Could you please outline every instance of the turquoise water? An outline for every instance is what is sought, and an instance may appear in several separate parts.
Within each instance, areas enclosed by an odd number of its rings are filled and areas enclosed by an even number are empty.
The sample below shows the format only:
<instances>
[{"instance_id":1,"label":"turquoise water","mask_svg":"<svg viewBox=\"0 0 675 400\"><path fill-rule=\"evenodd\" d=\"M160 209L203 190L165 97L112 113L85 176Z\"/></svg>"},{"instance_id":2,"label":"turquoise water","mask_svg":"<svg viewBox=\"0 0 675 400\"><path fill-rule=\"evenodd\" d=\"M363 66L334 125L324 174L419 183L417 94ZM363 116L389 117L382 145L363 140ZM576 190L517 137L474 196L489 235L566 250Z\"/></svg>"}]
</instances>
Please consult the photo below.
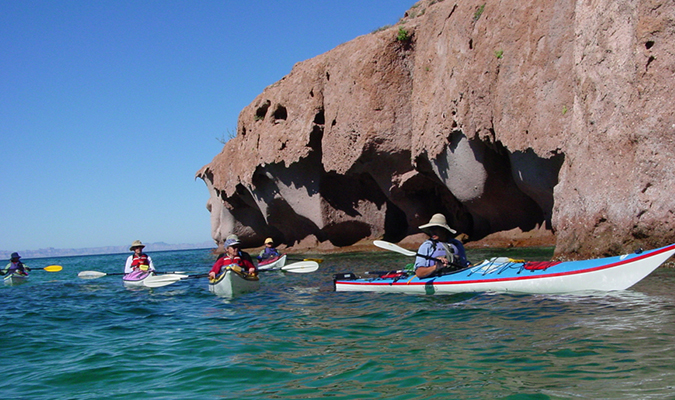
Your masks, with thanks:
<instances>
[{"instance_id":1,"label":"turquoise water","mask_svg":"<svg viewBox=\"0 0 675 400\"><path fill-rule=\"evenodd\" d=\"M339 272L360 272L400 267L411 260L395 253L320 255L324 260L319 271L311 274L264 273L259 291L227 300L210 295L204 279L195 279L156 289L126 289L117 275L86 281L76 277L81 270L120 272L127 254L25 260L30 266L63 265L62 272L33 271L30 283L0 289L3 308L0 329L2 340L0 399L281 399L341 398L346 399L662 399L675 397L675 271L663 267L630 290L593 296L463 294L450 296L423 296L333 292L332 275ZM207 272L213 260L207 249L150 253L159 271ZM507 252L493 250L469 251L470 260L500 255L530 259L548 259L552 249L512 249Z\"/></svg>"}]
</instances>

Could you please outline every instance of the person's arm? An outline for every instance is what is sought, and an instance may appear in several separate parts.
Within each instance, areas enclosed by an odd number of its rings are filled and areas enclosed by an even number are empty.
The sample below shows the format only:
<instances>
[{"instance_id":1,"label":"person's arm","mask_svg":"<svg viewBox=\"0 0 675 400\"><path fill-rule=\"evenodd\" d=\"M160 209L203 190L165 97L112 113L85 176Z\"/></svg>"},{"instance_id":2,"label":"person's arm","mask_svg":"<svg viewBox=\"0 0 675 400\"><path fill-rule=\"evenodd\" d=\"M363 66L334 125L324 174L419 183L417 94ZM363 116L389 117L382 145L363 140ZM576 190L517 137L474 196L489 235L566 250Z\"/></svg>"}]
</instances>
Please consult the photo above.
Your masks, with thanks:
<instances>
[{"instance_id":1,"label":"person's arm","mask_svg":"<svg viewBox=\"0 0 675 400\"><path fill-rule=\"evenodd\" d=\"M415 275L419 278L423 278L427 277L440 269L438 264L426 267L418 267L415 271Z\"/></svg>"},{"instance_id":2,"label":"person's arm","mask_svg":"<svg viewBox=\"0 0 675 400\"><path fill-rule=\"evenodd\" d=\"M152 260L150 256L148 256L149 267L149 271L155 271L155 268Z\"/></svg>"},{"instance_id":3,"label":"person's arm","mask_svg":"<svg viewBox=\"0 0 675 400\"><path fill-rule=\"evenodd\" d=\"M128 274L132 272L131 263L132 265L133 256L129 256L126 261L124 271L125 274Z\"/></svg>"},{"instance_id":4,"label":"person's arm","mask_svg":"<svg viewBox=\"0 0 675 400\"><path fill-rule=\"evenodd\" d=\"M432 258L435 248L434 243L430 240L426 240L420 247L417 252L417 256L415 260L415 273L418 278L423 278L428 276L439 270L441 268L447 263L447 259L444 257Z\"/></svg>"},{"instance_id":5,"label":"person's arm","mask_svg":"<svg viewBox=\"0 0 675 400\"><path fill-rule=\"evenodd\" d=\"M248 273L252 275L255 274L256 270L256 269L252 262L246 259L242 258L241 267L247 271Z\"/></svg>"},{"instance_id":6,"label":"person's arm","mask_svg":"<svg viewBox=\"0 0 675 400\"><path fill-rule=\"evenodd\" d=\"M214 279L215 277L220 271L223 264L224 257L220 258L216 261L211 269L208 274L210 279Z\"/></svg>"}]
</instances>

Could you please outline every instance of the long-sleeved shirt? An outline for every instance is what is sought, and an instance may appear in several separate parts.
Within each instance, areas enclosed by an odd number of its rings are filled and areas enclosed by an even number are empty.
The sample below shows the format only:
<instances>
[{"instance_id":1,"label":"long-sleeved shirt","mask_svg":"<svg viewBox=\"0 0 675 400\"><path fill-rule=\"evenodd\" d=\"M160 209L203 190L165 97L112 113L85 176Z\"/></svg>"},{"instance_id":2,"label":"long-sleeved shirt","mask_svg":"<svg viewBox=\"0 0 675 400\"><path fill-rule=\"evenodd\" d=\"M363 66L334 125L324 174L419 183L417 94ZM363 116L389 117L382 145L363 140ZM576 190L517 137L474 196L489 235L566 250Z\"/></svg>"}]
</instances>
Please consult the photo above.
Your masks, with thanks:
<instances>
[{"instance_id":1,"label":"long-sleeved shirt","mask_svg":"<svg viewBox=\"0 0 675 400\"><path fill-rule=\"evenodd\" d=\"M415 268L432 266L436 264L434 258L445 257L451 259L447 255L445 248L440 242L429 239L420 246L417 253L419 254L415 260ZM463 268L469 266L470 262L467 260L465 250L461 242L456 239L451 239L446 243L453 254L455 264Z\"/></svg>"},{"instance_id":2,"label":"long-sleeved shirt","mask_svg":"<svg viewBox=\"0 0 675 400\"><path fill-rule=\"evenodd\" d=\"M133 263L135 255L134 253L127 258L124 270L125 275L126 274L131 273L133 270ZM151 271L155 271L155 268L152 260L150 256L146 256L147 258L147 262L149 263L149 267L148 270Z\"/></svg>"},{"instance_id":3,"label":"long-sleeved shirt","mask_svg":"<svg viewBox=\"0 0 675 400\"><path fill-rule=\"evenodd\" d=\"M26 273L26 268L30 269L28 266L19 261L20 262L11 262L6 265L1 271L2 275L6 275L9 273L13 273L18 270L24 273Z\"/></svg>"}]
</instances>

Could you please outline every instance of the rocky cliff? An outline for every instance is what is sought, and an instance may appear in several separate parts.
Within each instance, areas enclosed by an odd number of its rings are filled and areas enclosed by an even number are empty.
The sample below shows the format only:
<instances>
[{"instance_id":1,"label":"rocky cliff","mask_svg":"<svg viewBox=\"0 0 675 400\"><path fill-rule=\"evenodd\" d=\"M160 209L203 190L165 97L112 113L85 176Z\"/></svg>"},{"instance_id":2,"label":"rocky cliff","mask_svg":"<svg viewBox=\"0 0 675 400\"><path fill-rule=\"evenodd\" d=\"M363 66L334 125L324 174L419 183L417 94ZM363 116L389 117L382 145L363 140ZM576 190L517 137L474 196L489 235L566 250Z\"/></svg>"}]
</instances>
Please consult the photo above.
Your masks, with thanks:
<instances>
[{"instance_id":1,"label":"rocky cliff","mask_svg":"<svg viewBox=\"0 0 675 400\"><path fill-rule=\"evenodd\" d=\"M663 0L578 0L536 0L527 2L424 0L414 5L396 25L355 39L317 57L297 63L289 74L267 88L240 114L236 135L211 162L196 173L208 185L213 239L220 243L229 233L238 233L246 245L257 246L268 235L287 245L347 246L363 239L383 238L395 242L414 234L435 212L443 212L452 226L475 240L503 230L548 231L555 234L557 256L575 258L616 253L675 241L672 187L675 182L673 163L675 123L673 95L675 67L675 2Z\"/></svg>"}]
</instances>

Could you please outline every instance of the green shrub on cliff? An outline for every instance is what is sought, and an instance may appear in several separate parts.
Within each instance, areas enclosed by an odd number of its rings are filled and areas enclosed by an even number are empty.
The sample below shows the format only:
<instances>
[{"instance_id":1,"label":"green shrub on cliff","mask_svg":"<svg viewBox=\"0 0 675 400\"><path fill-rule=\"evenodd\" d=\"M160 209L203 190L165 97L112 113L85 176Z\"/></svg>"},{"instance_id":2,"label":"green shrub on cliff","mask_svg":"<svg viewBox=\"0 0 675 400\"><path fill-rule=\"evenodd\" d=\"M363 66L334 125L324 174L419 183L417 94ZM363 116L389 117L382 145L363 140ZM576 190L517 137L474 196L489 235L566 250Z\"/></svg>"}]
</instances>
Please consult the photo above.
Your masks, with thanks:
<instances>
[{"instance_id":1,"label":"green shrub on cliff","mask_svg":"<svg viewBox=\"0 0 675 400\"><path fill-rule=\"evenodd\" d=\"M399 28L396 40L400 42L406 42L410 40L410 37L408 32L405 28L401 27L399 27Z\"/></svg>"}]
</instances>

